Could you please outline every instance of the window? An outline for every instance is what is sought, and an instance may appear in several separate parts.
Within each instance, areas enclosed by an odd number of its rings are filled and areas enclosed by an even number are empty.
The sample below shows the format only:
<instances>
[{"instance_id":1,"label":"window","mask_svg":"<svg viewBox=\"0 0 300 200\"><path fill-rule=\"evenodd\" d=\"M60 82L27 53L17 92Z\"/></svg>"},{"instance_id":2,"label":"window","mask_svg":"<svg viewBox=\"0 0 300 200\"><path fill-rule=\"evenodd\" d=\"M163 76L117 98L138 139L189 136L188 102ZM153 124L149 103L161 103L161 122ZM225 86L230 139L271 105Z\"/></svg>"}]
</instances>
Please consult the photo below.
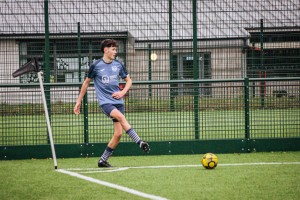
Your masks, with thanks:
<instances>
[{"instance_id":1,"label":"window","mask_svg":"<svg viewBox=\"0 0 300 200\"><path fill-rule=\"evenodd\" d=\"M50 40L50 82L68 82L66 83L75 82L79 82L84 80L85 74L88 70L90 64L101 57L100 46L101 38L82 38L81 40L80 61L79 58L79 54L77 46L77 39L63 39L54 39ZM25 40L19 41L20 66L26 63L35 57L41 65L42 70L44 70L44 48L45 48L43 39L37 40ZM20 76L20 83L25 83L38 82L36 73L30 73ZM118 59L125 62L125 47L126 41L122 40L118 41Z\"/></svg>"},{"instance_id":2,"label":"window","mask_svg":"<svg viewBox=\"0 0 300 200\"><path fill-rule=\"evenodd\" d=\"M262 38L265 45L269 48L264 48L263 55L259 48L252 48L247 51L247 76L251 78L268 77L266 78L277 77L300 77L300 48L296 48L298 42L300 38L299 31L291 30L289 31L284 31L276 30L278 31L264 30L263 38L259 31L251 32L250 43L255 44L258 46ZM273 44L282 46L280 48L272 48L271 45Z\"/></svg>"},{"instance_id":3,"label":"window","mask_svg":"<svg viewBox=\"0 0 300 200\"><path fill-rule=\"evenodd\" d=\"M288 31L270 31L264 30L263 35L263 42L265 43L284 42L297 42L300 40L300 36L299 31L292 31L294 30ZM261 37L261 33L259 32L251 32L251 37L250 42L253 43L260 43Z\"/></svg>"},{"instance_id":4,"label":"window","mask_svg":"<svg viewBox=\"0 0 300 200\"><path fill-rule=\"evenodd\" d=\"M173 55L173 65L171 77L174 79L181 80L189 80L194 79L194 70L193 63L194 59L193 57L193 53L187 53L183 54ZM199 53L198 56L198 63L199 79L211 79L211 64L210 53ZM177 89L176 94L179 95L193 95L194 93L194 89L193 91L194 84L179 84L175 86ZM210 83L204 83L199 85L200 89L200 95L203 96L211 95L211 92Z\"/></svg>"},{"instance_id":5,"label":"window","mask_svg":"<svg viewBox=\"0 0 300 200\"><path fill-rule=\"evenodd\" d=\"M264 53L261 58L261 52L259 49L255 50L249 50L247 53L247 73L248 77L253 78L266 77L270 78L271 77L300 77L300 49L292 48L281 48L277 49L264 49Z\"/></svg>"}]
</instances>

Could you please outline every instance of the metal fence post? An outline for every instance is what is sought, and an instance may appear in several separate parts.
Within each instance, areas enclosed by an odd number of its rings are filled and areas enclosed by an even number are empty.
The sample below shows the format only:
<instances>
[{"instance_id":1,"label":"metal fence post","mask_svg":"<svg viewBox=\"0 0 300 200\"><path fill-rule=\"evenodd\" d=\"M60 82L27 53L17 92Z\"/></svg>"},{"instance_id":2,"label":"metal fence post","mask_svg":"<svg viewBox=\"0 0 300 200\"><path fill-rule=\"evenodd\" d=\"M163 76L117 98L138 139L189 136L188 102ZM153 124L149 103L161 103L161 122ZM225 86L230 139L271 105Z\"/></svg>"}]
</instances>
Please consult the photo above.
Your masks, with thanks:
<instances>
[{"instance_id":1,"label":"metal fence post","mask_svg":"<svg viewBox=\"0 0 300 200\"><path fill-rule=\"evenodd\" d=\"M255 65L255 67L257 67L256 64L257 63L253 61L256 59L254 55L256 54L254 54L255 50L255 43L252 43L251 54L251 65L253 69ZM255 97L255 83L253 80L252 85L252 97ZM246 76L248 76L247 73Z\"/></svg>"},{"instance_id":2,"label":"metal fence post","mask_svg":"<svg viewBox=\"0 0 300 200\"><path fill-rule=\"evenodd\" d=\"M88 128L89 130L88 123L88 104L87 91L86 94L84 96L83 101L84 125L84 143L87 144L89 143L89 137ZM80 22L77 22L77 36L78 60L78 80L81 84L82 79L81 81L81 41L80 26Z\"/></svg>"},{"instance_id":3,"label":"metal fence post","mask_svg":"<svg viewBox=\"0 0 300 200\"><path fill-rule=\"evenodd\" d=\"M264 42L264 38L263 31L264 27L263 23L263 19L261 19L260 22L260 49L261 47L260 56L260 69L261 67L260 75L261 77L259 78L266 78L266 72L264 62L264 45L263 47ZM265 106L265 90L266 90L265 86L266 82L265 81L261 81L261 88L260 86L261 94L261 106L263 110Z\"/></svg>"},{"instance_id":4,"label":"metal fence post","mask_svg":"<svg viewBox=\"0 0 300 200\"><path fill-rule=\"evenodd\" d=\"M245 137L246 143L245 141L246 146L246 148L245 146L247 152L250 152L250 109L249 92L249 78L247 77L245 77L244 82L244 92L245 110Z\"/></svg>"},{"instance_id":5,"label":"metal fence post","mask_svg":"<svg viewBox=\"0 0 300 200\"><path fill-rule=\"evenodd\" d=\"M247 77L245 77L244 82L244 89L245 97L244 95L245 100L244 98L245 104L245 137L246 139L250 138L250 110L249 93L249 78Z\"/></svg>"},{"instance_id":6,"label":"metal fence post","mask_svg":"<svg viewBox=\"0 0 300 200\"><path fill-rule=\"evenodd\" d=\"M152 52L151 48L151 44L148 44L148 80L151 81L152 79L152 63L151 56ZM152 95L152 85L149 84L148 87L149 87L148 90L148 94L151 99Z\"/></svg>"},{"instance_id":7,"label":"metal fence post","mask_svg":"<svg viewBox=\"0 0 300 200\"><path fill-rule=\"evenodd\" d=\"M83 104L84 120L84 143L87 144L89 143L89 133L88 118L88 94L87 91L83 99Z\"/></svg>"},{"instance_id":8,"label":"metal fence post","mask_svg":"<svg viewBox=\"0 0 300 200\"><path fill-rule=\"evenodd\" d=\"M78 22L77 25L77 40L78 56L78 80L79 82L83 81L81 79L81 42L80 27L80 22Z\"/></svg>"},{"instance_id":9,"label":"metal fence post","mask_svg":"<svg viewBox=\"0 0 300 200\"><path fill-rule=\"evenodd\" d=\"M44 63L45 71L44 82L46 83L50 83L50 60L49 52L50 54L49 41L49 22L48 5L48 0L45 0L44 3L44 14L45 32L45 58Z\"/></svg>"},{"instance_id":10,"label":"metal fence post","mask_svg":"<svg viewBox=\"0 0 300 200\"><path fill-rule=\"evenodd\" d=\"M50 53L49 30L49 23L48 4L48 0L45 0L44 3L44 14L45 32L45 40L44 59L44 66L45 70L44 81L46 83L50 83ZM50 122L51 120L51 101L50 90L50 86L45 86L45 95L48 112ZM49 142L49 134L47 134L48 136L48 144ZM49 131L48 129L47 131Z\"/></svg>"},{"instance_id":11,"label":"metal fence post","mask_svg":"<svg viewBox=\"0 0 300 200\"><path fill-rule=\"evenodd\" d=\"M199 79L199 68L198 64L197 41L197 0L193 0L193 62L194 74L194 78L195 80ZM194 114L195 132L195 139L199 139L199 83L194 83Z\"/></svg>"},{"instance_id":12,"label":"metal fence post","mask_svg":"<svg viewBox=\"0 0 300 200\"><path fill-rule=\"evenodd\" d=\"M170 80L173 80L174 74L173 75L174 71L172 70L173 66L173 43L172 39L173 35L172 18L172 0L169 0L169 55L170 73ZM174 101L175 95L174 88L174 84L171 83L170 86L170 111L174 111Z\"/></svg>"}]
</instances>

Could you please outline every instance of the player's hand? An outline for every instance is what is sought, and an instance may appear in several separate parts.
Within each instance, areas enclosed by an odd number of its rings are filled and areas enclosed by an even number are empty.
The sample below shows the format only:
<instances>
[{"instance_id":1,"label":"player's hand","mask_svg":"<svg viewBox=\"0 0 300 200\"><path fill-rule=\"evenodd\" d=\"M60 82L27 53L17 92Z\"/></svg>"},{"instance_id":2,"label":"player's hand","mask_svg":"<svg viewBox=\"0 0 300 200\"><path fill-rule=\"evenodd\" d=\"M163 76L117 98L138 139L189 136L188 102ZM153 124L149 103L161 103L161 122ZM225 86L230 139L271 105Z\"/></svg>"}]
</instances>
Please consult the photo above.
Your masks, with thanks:
<instances>
[{"instance_id":1,"label":"player's hand","mask_svg":"<svg viewBox=\"0 0 300 200\"><path fill-rule=\"evenodd\" d=\"M118 99L122 98L125 94L121 91L117 92L116 92L112 94L112 97L116 99Z\"/></svg>"},{"instance_id":2,"label":"player's hand","mask_svg":"<svg viewBox=\"0 0 300 200\"><path fill-rule=\"evenodd\" d=\"M77 103L74 108L74 112L76 115L80 114L80 108L81 104L79 103Z\"/></svg>"}]
</instances>

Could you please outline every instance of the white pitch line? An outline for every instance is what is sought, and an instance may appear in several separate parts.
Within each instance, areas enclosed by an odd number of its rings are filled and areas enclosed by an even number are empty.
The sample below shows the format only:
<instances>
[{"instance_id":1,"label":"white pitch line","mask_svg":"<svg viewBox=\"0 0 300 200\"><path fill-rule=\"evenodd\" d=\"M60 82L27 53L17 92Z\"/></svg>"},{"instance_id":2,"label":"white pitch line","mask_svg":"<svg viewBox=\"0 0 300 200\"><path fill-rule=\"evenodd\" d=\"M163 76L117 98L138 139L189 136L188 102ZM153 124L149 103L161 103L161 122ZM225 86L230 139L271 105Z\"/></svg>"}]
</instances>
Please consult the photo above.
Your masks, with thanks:
<instances>
[{"instance_id":1,"label":"white pitch line","mask_svg":"<svg viewBox=\"0 0 300 200\"><path fill-rule=\"evenodd\" d=\"M281 165L296 164L300 164L300 162L260 162L258 163L234 163L222 164L218 164L218 166L243 166L260 165ZM156 166L144 166L128 167L126 168L133 169L139 169L156 168L169 168L192 167L199 167L203 165L199 164L197 165L174 165ZM95 167L94 169L96 169Z\"/></svg>"},{"instance_id":2,"label":"white pitch line","mask_svg":"<svg viewBox=\"0 0 300 200\"><path fill-rule=\"evenodd\" d=\"M300 164L300 162L261 162L259 163L239 163L225 164L221 164L217 166L245 166L260 165L296 165Z\"/></svg>"},{"instance_id":3,"label":"white pitch line","mask_svg":"<svg viewBox=\"0 0 300 200\"><path fill-rule=\"evenodd\" d=\"M198 165L173 165L153 166L140 166L126 167L114 168L116 167L106 169L96 168L70 168L66 170L75 171L81 171L78 173L96 173L111 172L122 171L130 169L153 169L172 168L176 168L195 167L202 167L202 165ZM296 165L300 164L300 162L259 162L257 163L234 163L222 164L218 164L219 167L234 166L244 166L263 165Z\"/></svg>"},{"instance_id":4,"label":"white pitch line","mask_svg":"<svg viewBox=\"0 0 300 200\"><path fill-rule=\"evenodd\" d=\"M59 169L55 171L62 173L85 180L91 182L108 187L123 191L131 194L149 199L156 200L166 200L168 199L158 196L157 196L150 194L145 193L132 189L119 185L103 181L89 177L73 172L68 171L63 169Z\"/></svg>"},{"instance_id":5,"label":"white pitch line","mask_svg":"<svg viewBox=\"0 0 300 200\"><path fill-rule=\"evenodd\" d=\"M84 174L91 173L99 173L97 172L107 173L121 171L127 170L130 168L126 167L119 167L121 168L116 168L102 169L104 170L98 169L98 172L97 170L87 171L80 172L80 171L77 173L84 173L82 174L86 173ZM100 170L102 171L99 171Z\"/></svg>"}]
</instances>

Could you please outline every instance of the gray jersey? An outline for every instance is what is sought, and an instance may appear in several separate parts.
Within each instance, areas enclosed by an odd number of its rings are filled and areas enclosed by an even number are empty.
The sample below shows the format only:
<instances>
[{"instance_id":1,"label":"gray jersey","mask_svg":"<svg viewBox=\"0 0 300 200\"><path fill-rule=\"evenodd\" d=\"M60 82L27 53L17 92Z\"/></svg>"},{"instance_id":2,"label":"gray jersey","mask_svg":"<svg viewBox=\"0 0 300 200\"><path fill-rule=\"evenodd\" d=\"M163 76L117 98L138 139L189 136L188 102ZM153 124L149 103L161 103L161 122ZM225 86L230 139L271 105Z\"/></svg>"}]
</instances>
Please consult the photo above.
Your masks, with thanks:
<instances>
[{"instance_id":1,"label":"gray jersey","mask_svg":"<svg viewBox=\"0 0 300 200\"><path fill-rule=\"evenodd\" d=\"M90 67L87 77L90 78L94 79L95 88L97 97L98 100L100 105L107 104L124 104L124 103L123 99L116 99L112 97L112 94L116 92L120 91L119 84L119 78L120 76L123 80L124 79L128 76L128 74L123 64L116 60L114 60L110 63L105 63L103 59L98 59L100 60L95 61Z\"/></svg>"}]
</instances>

